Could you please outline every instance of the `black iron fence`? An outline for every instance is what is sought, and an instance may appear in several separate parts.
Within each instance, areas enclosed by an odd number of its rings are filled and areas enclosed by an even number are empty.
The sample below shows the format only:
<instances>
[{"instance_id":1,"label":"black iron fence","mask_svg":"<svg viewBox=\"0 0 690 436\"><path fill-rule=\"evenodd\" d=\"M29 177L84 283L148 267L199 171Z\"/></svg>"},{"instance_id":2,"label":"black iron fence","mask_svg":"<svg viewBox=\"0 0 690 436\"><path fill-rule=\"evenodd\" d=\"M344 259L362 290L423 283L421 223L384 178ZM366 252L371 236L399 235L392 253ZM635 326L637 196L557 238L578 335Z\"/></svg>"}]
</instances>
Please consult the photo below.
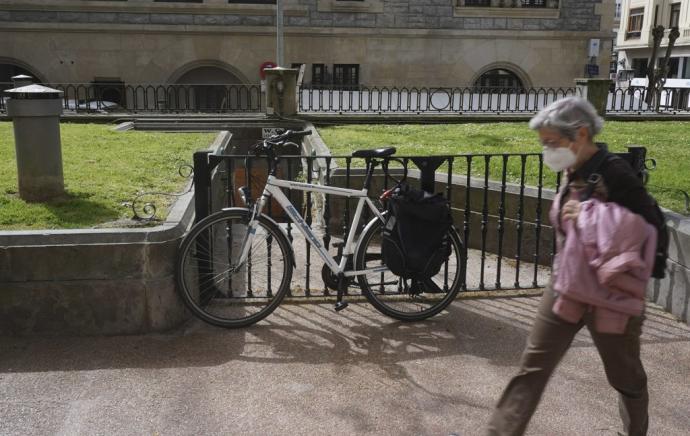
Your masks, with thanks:
<instances>
[{"instance_id":1,"label":"black iron fence","mask_svg":"<svg viewBox=\"0 0 690 436\"><path fill-rule=\"evenodd\" d=\"M608 96L607 107L607 113L673 113L690 113L690 88L663 88L658 97L658 106L655 104L647 104L646 99L647 93L646 88L636 87L630 87L626 88L617 88L610 92Z\"/></svg>"},{"instance_id":2,"label":"black iron fence","mask_svg":"<svg viewBox=\"0 0 690 436\"><path fill-rule=\"evenodd\" d=\"M451 114L476 113L534 113L556 100L576 93L576 88L524 88L466 87L462 88L444 87L381 87L373 86L337 87L325 86L304 86L299 89L299 112L344 113L447 113Z\"/></svg>"},{"instance_id":3,"label":"black iron fence","mask_svg":"<svg viewBox=\"0 0 690 436\"><path fill-rule=\"evenodd\" d=\"M544 170L542 155L537 153L438 156L440 168L431 181L415 168L416 156L396 157L397 163L390 162L390 172L397 177L406 172L411 183L432 183L435 191L444 193L451 203L455 223L467 250L467 275L463 283L463 290L495 290L543 287L548 282L554 248L553 235L547 218L552 198L559 187L559 177ZM194 171L196 220L224 207L243 206L236 193L239 186L250 186L253 199L260 195L266 182L266 163L264 159L239 155L221 155L199 152L194 155ZM364 160L345 156L285 156L277 172L280 178L355 189L362 189L364 176ZM340 197L286 190L288 197L333 254L337 254L337 245L349 231L356 202ZM271 202L264 211L283 226L297 253L298 263L292 286L299 296L332 295L321 277L323 262L315 255L277 203ZM636 147L621 155L630 161L643 177L646 149ZM395 183L379 171L375 175L369 195L377 201L379 194ZM365 216L360 224L365 225L372 216ZM354 287L350 292L358 292Z\"/></svg>"},{"instance_id":4,"label":"black iron fence","mask_svg":"<svg viewBox=\"0 0 690 436\"><path fill-rule=\"evenodd\" d=\"M303 113L364 114L502 114L535 113L554 101L578 93L576 88L560 88L424 87L304 85L298 89L298 110ZM123 112L136 113L258 113L265 110L260 85L229 84L179 85L147 84L136 85L92 83L88 84L62 84L48 85L64 92L63 102L65 111L83 113ZM646 104L646 89L639 87L614 88L608 93L607 113L649 114L654 113L690 113L690 88L665 88L660 92L658 104ZM0 113L6 110L6 97L0 97ZM11 83L0 83L0 90L13 87Z\"/></svg>"},{"instance_id":5,"label":"black iron fence","mask_svg":"<svg viewBox=\"0 0 690 436\"><path fill-rule=\"evenodd\" d=\"M73 111L79 113L108 112L125 112L138 113L142 112L205 113L263 112L262 94L260 85L231 84L152 84L90 83L88 84L51 84L45 85L64 92L63 101L65 111ZM0 98L0 110L4 110L5 101ZM10 88L9 84L0 84L5 89Z\"/></svg>"}]
</instances>

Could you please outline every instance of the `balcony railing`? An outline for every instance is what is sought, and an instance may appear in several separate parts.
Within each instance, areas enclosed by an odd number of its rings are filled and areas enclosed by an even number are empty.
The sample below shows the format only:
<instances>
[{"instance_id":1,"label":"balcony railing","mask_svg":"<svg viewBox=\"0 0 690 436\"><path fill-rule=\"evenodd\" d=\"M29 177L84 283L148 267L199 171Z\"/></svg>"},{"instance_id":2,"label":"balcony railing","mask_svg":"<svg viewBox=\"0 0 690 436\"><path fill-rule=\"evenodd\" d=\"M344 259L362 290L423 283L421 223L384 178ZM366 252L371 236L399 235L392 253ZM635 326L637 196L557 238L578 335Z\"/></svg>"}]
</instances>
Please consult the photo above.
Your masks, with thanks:
<instances>
[{"instance_id":1,"label":"balcony railing","mask_svg":"<svg viewBox=\"0 0 690 436\"><path fill-rule=\"evenodd\" d=\"M466 7L485 7L508 8L559 8L559 1L555 0L460 0L459 5Z\"/></svg>"},{"instance_id":2,"label":"balcony railing","mask_svg":"<svg viewBox=\"0 0 690 436\"><path fill-rule=\"evenodd\" d=\"M491 5L491 0L465 0L464 5L468 7L490 7Z\"/></svg>"}]
</instances>

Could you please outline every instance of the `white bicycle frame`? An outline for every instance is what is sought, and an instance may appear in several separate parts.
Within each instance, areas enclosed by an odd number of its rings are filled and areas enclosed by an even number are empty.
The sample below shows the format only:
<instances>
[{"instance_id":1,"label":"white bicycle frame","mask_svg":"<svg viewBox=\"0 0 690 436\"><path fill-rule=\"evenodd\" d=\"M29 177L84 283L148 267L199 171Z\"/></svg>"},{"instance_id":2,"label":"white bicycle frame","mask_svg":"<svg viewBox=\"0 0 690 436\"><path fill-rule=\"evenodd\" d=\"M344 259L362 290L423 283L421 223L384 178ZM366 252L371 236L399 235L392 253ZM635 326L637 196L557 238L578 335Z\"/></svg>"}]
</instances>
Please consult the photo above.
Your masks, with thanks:
<instances>
[{"instance_id":1,"label":"white bicycle frame","mask_svg":"<svg viewBox=\"0 0 690 436\"><path fill-rule=\"evenodd\" d=\"M334 274L338 275L342 273L345 277L349 277L372 273L381 272L389 269L384 265L366 270L358 270L345 271L348 257L354 252L353 244L357 227L362 215L364 205L368 206L378 219L383 219L383 215L368 197L366 188L359 190L325 186L279 179L270 174L262 195L256 205L250 222L248 226L248 233L243 245L239 264L244 263L248 257L258 222L258 217L271 196L279 203L305 238L318 253ZM338 264L302 217L286 195L282 192L281 188L287 188L302 191L330 194L343 197L358 199L356 210L343 250L343 255Z\"/></svg>"}]
</instances>

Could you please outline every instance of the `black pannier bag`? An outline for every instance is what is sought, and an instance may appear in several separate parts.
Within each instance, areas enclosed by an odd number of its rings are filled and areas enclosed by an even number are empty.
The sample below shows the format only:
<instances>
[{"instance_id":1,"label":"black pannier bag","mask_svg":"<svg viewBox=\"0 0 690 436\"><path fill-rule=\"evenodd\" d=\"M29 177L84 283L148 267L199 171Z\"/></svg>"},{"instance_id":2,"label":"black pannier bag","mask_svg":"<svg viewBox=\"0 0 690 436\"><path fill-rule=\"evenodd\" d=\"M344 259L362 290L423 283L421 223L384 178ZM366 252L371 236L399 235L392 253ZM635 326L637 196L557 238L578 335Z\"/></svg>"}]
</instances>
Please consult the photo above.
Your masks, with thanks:
<instances>
[{"instance_id":1,"label":"black pannier bag","mask_svg":"<svg viewBox=\"0 0 690 436\"><path fill-rule=\"evenodd\" d=\"M442 194L427 195L423 191L414 189L405 183L401 183L393 189L387 203L387 213L382 236L382 257L385 264L393 273L405 279L412 279L414 284L430 282L430 278L437 274L451 253L451 244L449 232L453 222L449 203Z\"/></svg>"}]
</instances>

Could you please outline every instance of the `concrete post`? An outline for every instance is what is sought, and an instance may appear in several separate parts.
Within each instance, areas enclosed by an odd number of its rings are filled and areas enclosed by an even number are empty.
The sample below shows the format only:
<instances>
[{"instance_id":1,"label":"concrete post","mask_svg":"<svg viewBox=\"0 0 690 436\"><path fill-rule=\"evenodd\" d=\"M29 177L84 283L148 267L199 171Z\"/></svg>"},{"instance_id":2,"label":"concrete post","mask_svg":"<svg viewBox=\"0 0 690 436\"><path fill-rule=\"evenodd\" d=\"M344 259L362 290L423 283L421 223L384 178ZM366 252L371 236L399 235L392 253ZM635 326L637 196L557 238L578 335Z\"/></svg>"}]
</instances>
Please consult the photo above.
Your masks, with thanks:
<instances>
[{"instance_id":1,"label":"concrete post","mask_svg":"<svg viewBox=\"0 0 690 436\"><path fill-rule=\"evenodd\" d=\"M266 109L268 114L275 114L281 116L291 116L296 114L298 101L297 94L297 81L299 69L283 68L278 67L264 69L266 76Z\"/></svg>"},{"instance_id":2,"label":"concrete post","mask_svg":"<svg viewBox=\"0 0 690 436\"><path fill-rule=\"evenodd\" d=\"M10 97L7 103L7 114L13 120L18 176L19 195L22 199L33 202L49 200L64 194L64 185L62 161L59 118L62 112L62 91L31 84L4 91ZM26 79L20 77L16 83L26 83L21 81Z\"/></svg>"},{"instance_id":3,"label":"concrete post","mask_svg":"<svg viewBox=\"0 0 690 436\"><path fill-rule=\"evenodd\" d=\"M576 87L579 95L590 102L601 116L605 116L609 92L609 88L612 82L610 79L590 78L584 78L580 79L575 79Z\"/></svg>"}]
</instances>

